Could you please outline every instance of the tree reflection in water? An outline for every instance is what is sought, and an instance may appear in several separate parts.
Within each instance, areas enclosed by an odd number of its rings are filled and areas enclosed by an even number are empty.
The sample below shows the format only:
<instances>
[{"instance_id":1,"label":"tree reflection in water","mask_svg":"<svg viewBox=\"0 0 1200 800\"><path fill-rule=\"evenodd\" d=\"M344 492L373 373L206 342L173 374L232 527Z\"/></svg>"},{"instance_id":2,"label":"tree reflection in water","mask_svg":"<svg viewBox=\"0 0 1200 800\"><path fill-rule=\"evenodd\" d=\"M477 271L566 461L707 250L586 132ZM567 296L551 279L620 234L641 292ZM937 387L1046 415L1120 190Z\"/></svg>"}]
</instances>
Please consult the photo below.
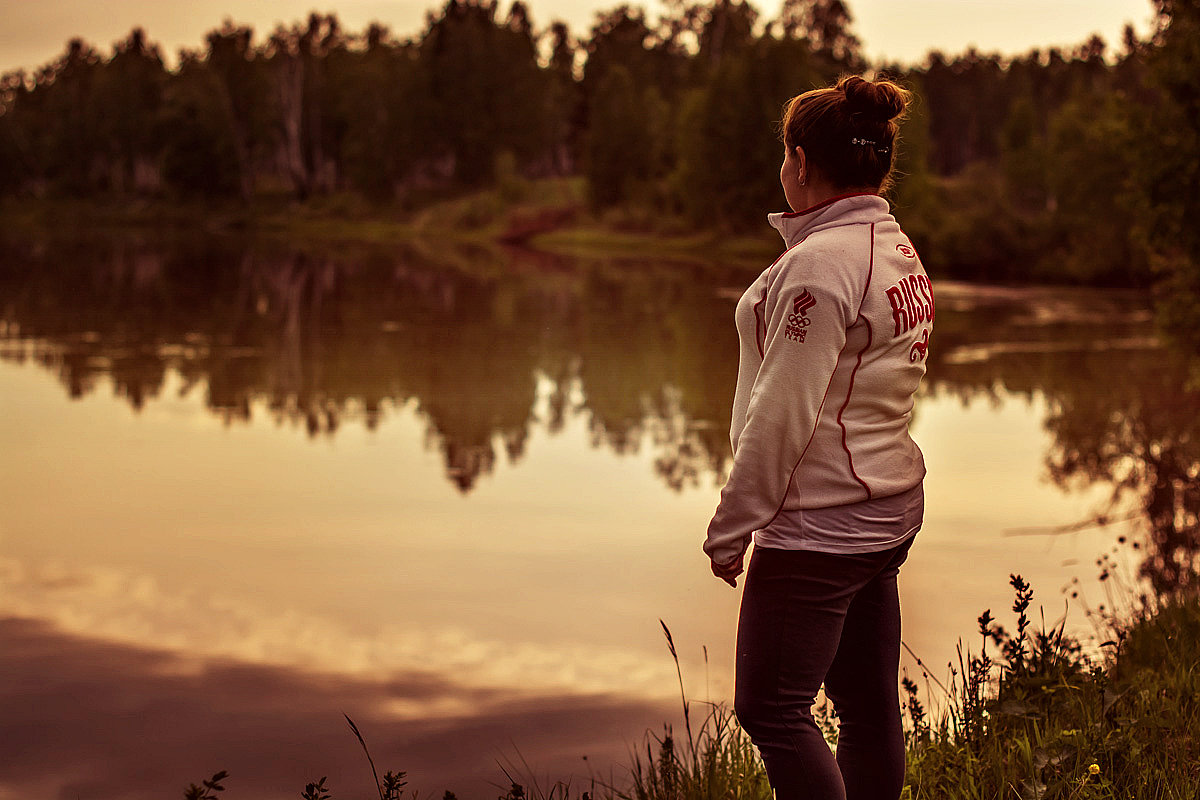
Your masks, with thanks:
<instances>
[{"instance_id":1,"label":"tree reflection in water","mask_svg":"<svg viewBox=\"0 0 1200 800\"><path fill-rule=\"evenodd\" d=\"M1050 478L1063 489L1105 483L1112 489L1108 519L1121 515L1120 508L1132 502L1147 545L1139 571L1158 593L1197 582L1200 502L1200 394L1192 378L1196 365L1182 355L1165 349L1155 338L1148 299L1135 293L1080 290L1003 290L990 293L965 292L954 287L939 305L937 360L931 364L932 389L966 398L995 393L997 387L1029 397L1040 391L1050 407L1044 425L1054 438L1045 458ZM955 313L946 314L948 325L943 325L943 309L957 304ZM980 331L1004 331L990 342Z\"/></svg>"},{"instance_id":2,"label":"tree reflection in water","mask_svg":"<svg viewBox=\"0 0 1200 800\"><path fill-rule=\"evenodd\" d=\"M186 388L207 386L206 405L230 424L250 420L252 404L263 401L278 424L302 425L312 437L333 434L348 416L374 428L388 409L412 403L427 423L426 443L442 453L447 477L465 493L502 458L519 461L534 423L556 434L573 414L585 414L595 445L630 453L648 439L667 482L676 488L722 472L729 448L722 429L729 415L736 343L726 304L711 292L712 273L702 281L681 281L679 267L636 263L575 262L527 252L471 247L427 249L418 244L388 251L365 248L300 249L221 239L95 238L3 243L0 288L3 292L4 357L17 361L31 355L57 374L73 398L89 394L104 375L135 410L161 391L169 369L178 371ZM535 419L539 380L550 385L545 419Z\"/></svg>"},{"instance_id":3,"label":"tree reflection in water","mask_svg":"<svg viewBox=\"0 0 1200 800\"><path fill-rule=\"evenodd\" d=\"M389 409L412 404L426 423L426 443L441 453L447 478L466 493L502 459L519 461L535 426L554 434L582 414L594 445L622 453L652 447L655 472L671 489L723 481L729 458L727 431L737 362L731 291L752 275L700 265L568 259L521 251L415 243L396 248L296 247L215 237L172 239L95 237L69 240L3 243L0 258L4 358L34 358L56 372L72 398L92 392L103 375L135 410L160 393L169 369L178 371L186 387L207 386L206 405L230 424L250 419L252 406L264 402L278 423L302 426L311 437L332 436L347 417L374 429ZM1158 591L1195 581L1200 507L1200 393L1189 387L1187 362L1164 351L1154 338L1148 298L1134 293L1081 290L969 288L941 283L927 394L957 396L965 402L1011 395L1046 398L1052 445L1045 461L1057 485L1110 484L1114 506L1134 499L1143 511L1148 545L1142 571Z\"/></svg>"},{"instance_id":4,"label":"tree reflection in water","mask_svg":"<svg viewBox=\"0 0 1200 800\"><path fill-rule=\"evenodd\" d=\"M1073 481L1102 482L1112 485L1114 506L1125 496L1133 497L1145 511L1141 524L1145 527L1148 549L1140 570L1158 593L1193 584L1197 581L1198 515L1200 511L1200 421L1200 393L1189 387L1187 363L1177 355L1160 351L1143 358L1123 361L1091 355L1064 366L1079 379L1057 394L1055 408L1047 423L1055 436L1055 446L1046 458L1054 481L1066 487Z\"/></svg>"}]
</instances>

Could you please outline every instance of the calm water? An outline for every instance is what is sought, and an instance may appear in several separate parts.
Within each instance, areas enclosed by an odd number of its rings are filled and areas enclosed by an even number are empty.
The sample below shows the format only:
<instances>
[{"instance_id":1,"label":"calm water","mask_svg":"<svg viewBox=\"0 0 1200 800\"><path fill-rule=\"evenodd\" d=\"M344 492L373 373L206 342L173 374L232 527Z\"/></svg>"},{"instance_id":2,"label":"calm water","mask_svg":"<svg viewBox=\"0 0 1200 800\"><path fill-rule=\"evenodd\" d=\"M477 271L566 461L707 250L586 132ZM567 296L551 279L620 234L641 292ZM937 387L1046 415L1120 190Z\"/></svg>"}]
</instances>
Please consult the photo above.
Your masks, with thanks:
<instances>
[{"instance_id":1,"label":"calm water","mask_svg":"<svg viewBox=\"0 0 1200 800\"><path fill-rule=\"evenodd\" d=\"M370 796L370 769L341 714L351 714L366 737L379 768L405 770L424 797L452 790L464 800L501 794L502 766L584 784L589 774L619 779L646 729L678 722L676 677L658 620L671 627L693 699L728 700L738 592L715 580L699 547L730 460L727 435L737 352L731 312L749 273L703 265L553 258L428 244L383 251L304 251L266 242L136 238L9 244L0 251L0 799L182 797L183 787L220 769L228 769L229 797L296 797L307 783L327 774L335 796ZM1185 370L1155 340L1145 297L1132 293L940 284L928 386L917 406L914 434L927 455L927 519L901 580L906 643L942 676L958 641L989 606L1011 628L1009 573L1031 579L1049 622L1080 591L1092 607L1111 601L1098 581L1097 558L1111 554L1131 574L1168 586L1194 555L1197 394L1185 389ZM1071 601L1068 625L1085 636L1091 630L1082 597Z\"/></svg>"}]
</instances>

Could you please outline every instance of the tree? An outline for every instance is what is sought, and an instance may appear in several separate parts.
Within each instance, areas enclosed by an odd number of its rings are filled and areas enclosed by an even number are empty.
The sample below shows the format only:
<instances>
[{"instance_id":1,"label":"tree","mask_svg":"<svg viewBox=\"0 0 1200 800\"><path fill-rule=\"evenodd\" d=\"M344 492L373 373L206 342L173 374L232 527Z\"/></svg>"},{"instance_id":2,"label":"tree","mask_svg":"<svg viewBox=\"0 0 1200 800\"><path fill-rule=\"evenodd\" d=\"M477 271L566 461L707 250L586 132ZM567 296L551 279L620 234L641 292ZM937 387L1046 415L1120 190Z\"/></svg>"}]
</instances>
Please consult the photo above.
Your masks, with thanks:
<instances>
[{"instance_id":1,"label":"tree","mask_svg":"<svg viewBox=\"0 0 1200 800\"><path fill-rule=\"evenodd\" d=\"M0 194L16 193L31 183L38 173L32 143L32 133L23 123L26 116L24 107L31 93L29 78L22 70L0 75Z\"/></svg>"},{"instance_id":2,"label":"tree","mask_svg":"<svg viewBox=\"0 0 1200 800\"><path fill-rule=\"evenodd\" d=\"M516 7L504 24L496 21L496 3L477 0L450 0L439 17L433 18L420 44L420 63L432 111L425 140L427 157L447 158L453 166L453 175L463 185L478 185L492 176L496 156L505 151L512 152L520 163L527 163L543 154L547 138L547 127L542 100L546 82L538 64L530 23L523 6Z\"/></svg>"},{"instance_id":3,"label":"tree","mask_svg":"<svg viewBox=\"0 0 1200 800\"><path fill-rule=\"evenodd\" d=\"M553 174L567 174L574 169L582 135L583 96L575 76L576 62L579 46L572 36L567 25L557 20L544 35L549 39L549 59L544 103L546 126L546 147L543 171Z\"/></svg>"},{"instance_id":4,"label":"tree","mask_svg":"<svg viewBox=\"0 0 1200 800\"><path fill-rule=\"evenodd\" d=\"M341 48L331 54L329 68L331 113L341 131L336 156L340 172L351 186L371 199L382 200L392 197L407 175L419 161L421 143L418 137L429 108L423 99L415 45L395 41L384 28L373 24L365 33L365 49Z\"/></svg>"},{"instance_id":5,"label":"tree","mask_svg":"<svg viewBox=\"0 0 1200 800\"><path fill-rule=\"evenodd\" d=\"M214 79L211 83L220 111L220 120L217 124L226 129L233 147L240 194L246 200L252 195L254 186L254 172L253 155L266 137L267 92L260 61L252 44L253 30L245 26L236 26L227 18L221 28L206 35L207 51L205 66L211 73Z\"/></svg>"},{"instance_id":6,"label":"tree","mask_svg":"<svg viewBox=\"0 0 1200 800\"><path fill-rule=\"evenodd\" d=\"M785 101L819 81L805 44L802 40L765 36L740 53L727 55L702 87L690 93L676 127L677 167L673 177L675 190L687 215L696 222L715 223L738 228L761 225L765 211L784 204L777 177L783 148L775 135Z\"/></svg>"},{"instance_id":7,"label":"tree","mask_svg":"<svg viewBox=\"0 0 1200 800\"><path fill-rule=\"evenodd\" d=\"M752 45L754 41L754 27L759 14L749 3L732 0L718 0L702 14L703 21L699 33L699 62L710 67L719 64L724 54L736 55Z\"/></svg>"},{"instance_id":8,"label":"tree","mask_svg":"<svg viewBox=\"0 0 1200 800\"><path fill-rule=\"evenodd\" d=\"M785 38L804 38L808 41L811 51L824 65L823 75L828 80L843 72L859 73L865 69L866 63L861 53L861 42L851 31L852 17L848 7L842 0L784 0L778 24Z\"/></svg>"},{"instance_id":9,"label":"tree","mask_svg":"<svg viewBox=\"0 0 1200 800\"><path fill-rule=\"evenodd\" d=\"M246 182L238 152L235 128L230 123L217 79L199 53L185 51L181 55L180 66L164 88L164 103L160 119L163 180L178 197L244 197Z\"/></svg>"},{"instance_id":10,"label":"tree","mask_svg":"<svg viewBox=\"0 0 1200 800\"><path fill-rule=\"evenodd\" d=\"M93 185L93 168L96 164L95 146L99 138L97 108L93 100L95 86L103 63L99 53L81 39L73 39L68 43L66 52L50 65L38 71L27 108L31 113L32 130L41 131L34 141L35 158L41 166L41 173L53 188L74 195L88 194Z\"/></svg>"},{"instance_id":11,"label":"tree","mask_svg":"<svg viewBox=\"0 0 1200 800\"><path fill-rule=\"evenodd\" d=\"M101 151L109 169L108 186L117 191L154 191L161 181L157 161L161 148L159 140L160 128L156 123L162 107L167 74L157 45L147 43L143 29L134 28L127 37L116 45L112 56L99 71L91 99L97 108L97 149Z\"/></svg>"},{"instance_id":12,"label":"tree","mask_svg":"<svg viewBox=\"0 0 1200 800\"><path fill-rule=\"evenodd\" d=\"M1196 354L1200 354L1200 224L1200 200L1195 189L1200 183L1200 0L1155 0L1159 23L1149 55L1149 82L1156 98L1145 111L1136 137L1141 143L1139 169L1145 237L1167 282L1161 305L1163 321L1174 337Z\"/></svg>"},{"instance_id":13,"label":"tree","mask_svg":"<svg viewBox=\"0 0 1200 800\"><path fill-rule=\"evenodd\" d=\"M632 192L634 184L643 177L650 162L649 153L652 146L648 121L638 100L639 93L630 72L622 66L614 65L608 70L596 92L587 136L586 169L593 204L601 208L614 205L627 199Z\"/></svg>"},{"instance_id":14,"label":"tree","mask_svg":"<svg viewBox=\"0 0 1200 800\"><path fill-rule=\"evenodd\" d=\"M1052 119L1045 163L1049 195L1056 200L1052 219L1058 244L1051 252L1054 263L1047 273L1086 283L1148 284L1150 276L1145 254L1132 235L1136 203L1129 201L1136 190L1132 177L1136 174L1135 147L1128 116L1118 98L1106 92L1081 92L1078 98L1065 104Z\"/></svg>"},{"instance_id":15,"label":"tree","mask_svg":"<svg viewBox=\"0 0 1200 800\"><path fill-rule=\"evenodd\" d=\"M597 93L608 72L615 67L621 67L640 85L645 85L647 81L664 79L655 66L655 58L651 51L656 36L648 26L643 11L622 5L608 12L599 12L585 45L587 56L582 78L582 87L586 98L590 101Z\"/></svg>"},{"instance_id":16,"label":"tree","mask_svg":"<svg viewBox=\"0 0 1200 800\"><path fill-rule=\"evenodd\" d=\"M304 26L278 27L269 40L270 84L277 111L276 121L280 160L284 163L296 196L302 199L315 191L330 192L338 185L338 164L336 160L342 128L332 114L333 99L329 87L329 64L346 45L336 16L312 13Z\"/></svg>"}]
</instances>

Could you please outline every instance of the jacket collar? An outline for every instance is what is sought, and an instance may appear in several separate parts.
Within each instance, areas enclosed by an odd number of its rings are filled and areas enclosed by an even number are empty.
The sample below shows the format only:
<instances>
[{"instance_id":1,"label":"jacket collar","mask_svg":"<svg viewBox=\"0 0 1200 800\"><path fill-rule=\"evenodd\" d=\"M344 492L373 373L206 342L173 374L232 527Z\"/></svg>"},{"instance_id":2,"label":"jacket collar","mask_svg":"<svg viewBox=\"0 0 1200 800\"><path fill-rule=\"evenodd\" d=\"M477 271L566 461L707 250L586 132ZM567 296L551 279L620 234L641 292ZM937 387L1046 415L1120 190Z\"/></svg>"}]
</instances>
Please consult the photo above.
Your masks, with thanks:
<instances>
[{"instance_id":1,"label":"jacket collar","mask_svg":"<svg viewBox=\"0 0 1200 800\"><path fill-rule=\"evenodd\" d=\"M797 212L776 212L768 215L769 224L780 232L787 247L792 247L804 238L819 229L843 225L878 222L889 216L889 206L886 200L874 193L855 193L832 197L819 204Z\"/></svg>"}]
</instances>

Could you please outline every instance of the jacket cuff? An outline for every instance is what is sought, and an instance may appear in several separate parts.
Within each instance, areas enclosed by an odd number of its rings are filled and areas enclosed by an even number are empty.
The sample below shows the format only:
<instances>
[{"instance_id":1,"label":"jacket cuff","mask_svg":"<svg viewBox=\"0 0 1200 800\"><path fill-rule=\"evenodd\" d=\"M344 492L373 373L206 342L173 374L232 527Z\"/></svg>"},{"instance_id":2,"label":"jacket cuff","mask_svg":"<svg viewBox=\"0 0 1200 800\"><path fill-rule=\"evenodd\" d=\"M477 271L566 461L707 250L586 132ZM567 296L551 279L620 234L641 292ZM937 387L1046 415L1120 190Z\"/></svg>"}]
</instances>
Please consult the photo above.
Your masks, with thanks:
<instances>
[{"instance_id":1,"label":"jacket cuff","mask_svg":"<svg viewBox=\"0 0 1200 800\"><path fill-rule=\"evenodd\" d=\"M703 548L710 559L720 565L728 565L742 558L750 543L750 537L746 536L739 541L706 539Z\"/></svg>"}]
</instances>

